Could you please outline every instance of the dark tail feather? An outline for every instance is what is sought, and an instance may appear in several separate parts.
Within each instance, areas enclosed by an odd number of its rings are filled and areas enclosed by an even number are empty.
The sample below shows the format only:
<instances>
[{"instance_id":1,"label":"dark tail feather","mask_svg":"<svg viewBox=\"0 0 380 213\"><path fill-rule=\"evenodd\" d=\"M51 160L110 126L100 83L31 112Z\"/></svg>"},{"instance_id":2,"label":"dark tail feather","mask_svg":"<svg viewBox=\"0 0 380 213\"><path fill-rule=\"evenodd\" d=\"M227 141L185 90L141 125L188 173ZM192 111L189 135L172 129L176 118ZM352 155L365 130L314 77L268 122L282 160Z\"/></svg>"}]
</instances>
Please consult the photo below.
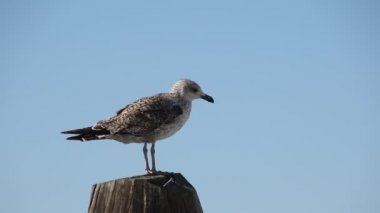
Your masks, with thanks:
<instances>
[{"instance_id":1,"label":"dark tail feather","mask_svg":"<svg viewBox=\"0 0 380 213\"><path fill-rule=\"evenodd\" d=\"M87 127L85 128L77 129L60 132L63 134L80 134L91 133L95 131L91 128L93 127Z\"/></svg>"},{"instance_id":2,"label":"dark tail feather","mask_svg":"<svg viewBox=\"0 0 380 213\"><path fill-rule=\"evenodd\" d=\"M109 134L111 133L108 130L104 129L95 130L91 127L87 127L85 128L77 129L60 132L63 134L77 134L76 136L72 136L67 138L67 140L78 140L83 141L101 139L97 136Z\"/></svg>"}]
</instances>

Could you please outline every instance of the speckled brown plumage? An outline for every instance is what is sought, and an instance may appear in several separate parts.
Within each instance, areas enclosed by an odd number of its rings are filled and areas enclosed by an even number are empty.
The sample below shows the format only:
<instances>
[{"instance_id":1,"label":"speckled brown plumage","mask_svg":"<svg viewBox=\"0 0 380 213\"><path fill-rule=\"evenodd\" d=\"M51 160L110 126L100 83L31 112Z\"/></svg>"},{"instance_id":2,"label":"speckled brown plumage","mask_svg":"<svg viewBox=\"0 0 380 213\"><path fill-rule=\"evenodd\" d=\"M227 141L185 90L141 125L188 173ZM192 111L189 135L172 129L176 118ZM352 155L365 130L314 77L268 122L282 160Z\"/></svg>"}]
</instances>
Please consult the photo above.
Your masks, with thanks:
<instances>
[{"instance_id":1,"label":"speckled brown plumage","mask_svg":"<svg viewBox=\"0 0 380 213\"><path fill-rule=\"evenodd\" d=\"M124 108L118 111L116 116L106 120L98 122L93 128L95 130L107 129L112 134L127 134L137 136L149 135L153 133L163 125L167 125L174 122L183 112L181 104L173 100L179 99L172 94L159 94L154 96L142 98L128 105Z\"/></svg>"}]
</instances>

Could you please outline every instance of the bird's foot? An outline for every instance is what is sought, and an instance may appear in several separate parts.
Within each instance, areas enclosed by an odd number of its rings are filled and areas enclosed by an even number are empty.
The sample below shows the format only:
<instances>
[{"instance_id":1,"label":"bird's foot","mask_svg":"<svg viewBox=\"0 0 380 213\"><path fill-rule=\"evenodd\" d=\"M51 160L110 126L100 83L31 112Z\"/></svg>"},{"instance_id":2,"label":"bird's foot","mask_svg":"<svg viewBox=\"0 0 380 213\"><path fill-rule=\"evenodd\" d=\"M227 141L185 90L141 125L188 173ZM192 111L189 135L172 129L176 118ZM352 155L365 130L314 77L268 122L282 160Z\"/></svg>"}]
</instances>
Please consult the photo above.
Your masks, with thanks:
<instances>
[{"instance_id":1,"label":"bird's foot","mask_svg":"<svg viewBox=\"0 0 380 213\"><path fill-rule=\"evenodd\" d=\"M152 175L157 174L157 171L155 170L146 169L146 174L148 175Z\"/></svg>"}]
</instances>

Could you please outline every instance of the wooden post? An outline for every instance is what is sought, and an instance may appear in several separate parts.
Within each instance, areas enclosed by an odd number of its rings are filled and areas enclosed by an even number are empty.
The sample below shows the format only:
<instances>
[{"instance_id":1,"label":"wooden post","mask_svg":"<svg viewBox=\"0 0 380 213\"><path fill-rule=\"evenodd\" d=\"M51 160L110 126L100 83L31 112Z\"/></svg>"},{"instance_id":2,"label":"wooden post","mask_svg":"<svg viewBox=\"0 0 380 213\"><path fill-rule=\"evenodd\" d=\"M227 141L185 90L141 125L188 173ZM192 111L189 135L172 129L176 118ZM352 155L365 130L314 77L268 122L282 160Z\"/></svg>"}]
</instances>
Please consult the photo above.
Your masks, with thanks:
<instances>
[{"instance_id":1,"label":"wooden post","mask_svg":"<svg viewBox=\"0 0 380 213\"><path fill-rule=\"evenodd\" d=\"M93 185L90 203L88 213L134 213L138 212L153 213L203 213L202 208L198 197L196 191L190 183L179 173L161 173L154 175L145 175L119 179Z\"/></svg>"}]
</instances>

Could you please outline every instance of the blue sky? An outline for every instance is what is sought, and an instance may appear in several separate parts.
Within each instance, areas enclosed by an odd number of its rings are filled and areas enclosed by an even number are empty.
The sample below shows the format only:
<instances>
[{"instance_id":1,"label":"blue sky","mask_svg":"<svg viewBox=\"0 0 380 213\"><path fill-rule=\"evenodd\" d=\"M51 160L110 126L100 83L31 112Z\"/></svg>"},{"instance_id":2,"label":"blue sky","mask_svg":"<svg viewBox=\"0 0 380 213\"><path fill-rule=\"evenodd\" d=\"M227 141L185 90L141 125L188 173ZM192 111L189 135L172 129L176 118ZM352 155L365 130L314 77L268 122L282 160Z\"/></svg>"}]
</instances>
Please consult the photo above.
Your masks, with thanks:
<instances>
[{"instance_id":1,"label":"blue sky","mask_svg":"<svg viewBox=\"0 0 380 213\"><path fill-rule=\"evenodd\" d=\"M182 130L172 137L158 143L156 147L157 166L159 170L180 172L196 187L205 212L318 213L371 213L380 212L380 173L379 169L380 133L380 82L379 1L353 1L190 1L48 1L0 1L0 108L2 138L0 144L0 212L87 212L92 184L118 178L143 174L144 168L142 145L136 144L125 145L110 141L84 143L68 142L59 131L91 125L99 120L113 115L115 111L137 98L168 90L177 79L186 77L197 81L205 91L215 98L215 104L199 101L194 102L191 118Z\"/></svg>"}]
</instances>

